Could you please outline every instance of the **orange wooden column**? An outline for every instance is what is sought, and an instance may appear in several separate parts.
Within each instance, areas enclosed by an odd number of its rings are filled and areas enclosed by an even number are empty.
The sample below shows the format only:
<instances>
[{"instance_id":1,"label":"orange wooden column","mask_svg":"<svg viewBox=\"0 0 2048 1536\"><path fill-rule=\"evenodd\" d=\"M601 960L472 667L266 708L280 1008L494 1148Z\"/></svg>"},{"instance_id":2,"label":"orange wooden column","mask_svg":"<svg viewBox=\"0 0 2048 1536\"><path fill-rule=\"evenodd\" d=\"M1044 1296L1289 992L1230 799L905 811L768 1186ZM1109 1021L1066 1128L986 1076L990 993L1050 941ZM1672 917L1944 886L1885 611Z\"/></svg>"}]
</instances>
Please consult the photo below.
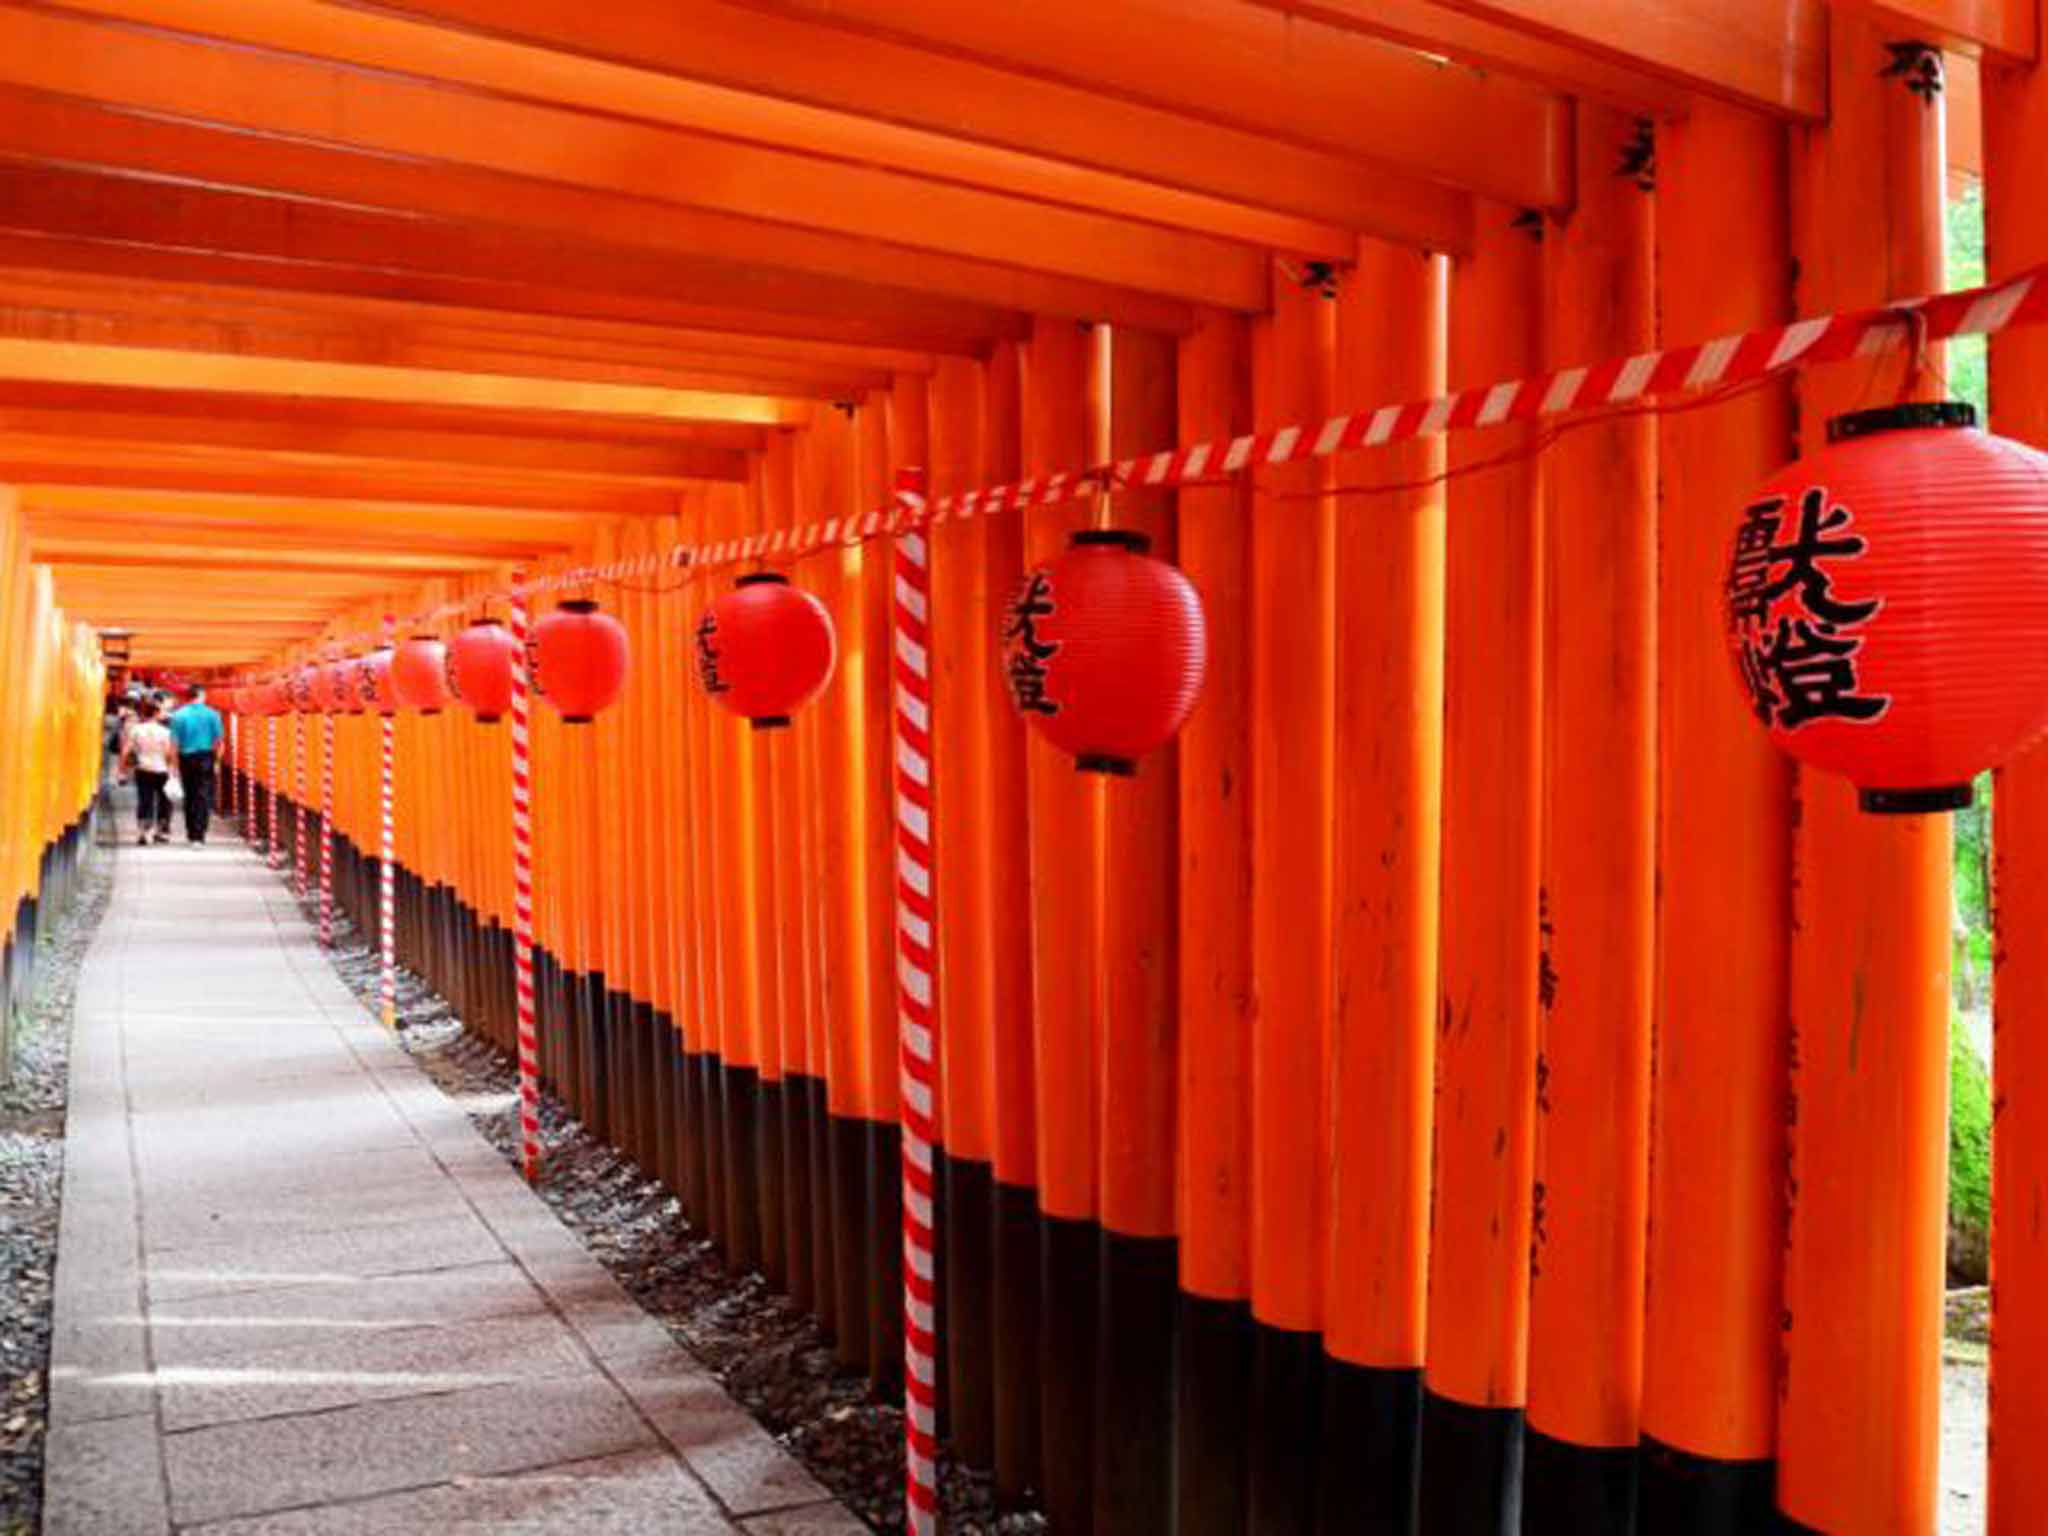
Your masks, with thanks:
<instances>
[{"instance_id":1,"label":"orange wooden column","mask_svg":"<svg viewBox=\"0 0 2048 1536\"><path fill-rule=\"evenodd\" d=\"M1250 1506L1253 1529L1276 1534L1310 1530L1315 1499L1323 1385L1321 1364L1329 1184L1326 1141L1331 990L1335 543L1328 460L1262 471L1251 552L1253 881L1251 917L1254 998L1252 1255L1253 1309L1258 1325L1249 1408ZM1254 323L1254 411L1260 429L1320 420L1330 413L1337 305L1275 270L1273 312Z\"/></svg>"},{"instance_id":2,"label":"orange wooden column","mask_svg":"<svg viewBox=\"0 0 2048 1536\"><path fill-rule=\"evenodd\" d=\"M1013 1499L1038 1482L1040 1459L1039 1361L1041 1336L1037 1113L1033 987L1033 889L1031 883L1025 727L1009 704L1000 672L992 665L983 672L986 792L994 813L985 825L983 964L990 996L994 1237L993 1257L995 1469L998 1492ZM1008 341L997 343L982 368L984 473L989 484L1014 484L1022 472L1022 347ZM1027 513L982 519L984 590L990 603L980 621L991 630L1000 620L1001 606L1021 581Z\"/></svg>"},{"instance_id":3,"label":"orange wooden column","mask_svg":"<svg viewBox=\"0 0 2048 1536\"><path fill-rule=\"evenodd\" d=\"M998 703L989 685L1002 593L989 594L984 550L991 519L975 517L938 524L930 532L932 598L933 796L939 840L935 853L939 912L940 1072L944 1128L942 1261L947 1303L945 1352L950 1436L956 1455L969 1464L988 1467L994 1460L992 1261L993 1233L993 992L987 967L990 884L987 833L998 818L1013 811L992 799L987 763L992 708ZM930 382L930 495L938 498L983 486L983 388L980 365L969 358L942 358Z\"/></svg>"},{"instance_id":4,"label":"orange wooden column","mask_svg":"<svg viewBox=\"0 0 2048 1536\"><path fill-rule=\"evenodd\" d=\"M867 1200L867 1124L873 1108L868 1078L864 844L858 790L864 670L871 665L861 621L859 589L848 573L858 571L853 552L830 546L799 561L797 578L830 610L838 635L839 664L814 707L816 792L813 802L817 881L811 898L820 961L816 972L829 1110L828 1177L832 1213L837 1355L842 1363L864 1371L870 1360L868 1268L873 1240ZM837 411L818 414L799 439L798 493L809 519L849 516L855 509L852 429Z\"/></svg>"},{"instance_id":5,"label":"orange wooden column","mask_svg":"<svg viewBox=\"0 0 2048 1536\"><path fill-rule=\"evenodd\" d=\"M1327 1356L1319 1517L1325 1529L1411 1528L1415 1522L1426 1298L1440 866L1445 560L1444 492L1440 484L1392 494L1342 497L1337 516L1337 622L1334 753L1344 784L1334 803L1333 990L1325 1344ZM1340 295L1337 320L1336 398L1356 404L1434 398L1446 387L1445 272L1442 258L1366 239ZM1441 438L1408 442L1346 462L1340 483L1416 482L1441 475L1446 450Z\"/></svg>"},{"instance_id":6,"label":"orange wooden column","mask_svg":"<svg viewBox=\"0 0 2048 1536\"><path fill-rule=\"evenodd\" d=\"M1251 935L1244 916L1252 894L1250 573L1252 500L1244 479L1179 493L1179 562L1202 596L1209 629L1209 667L1202 698L1179 738L1181 1051L1179 1067L1177 1367L1175 1525L1181 1536L1239 1536L1247 1509L1245 1414L1251 1363L1250 1265L1252 996ZM1178 346L1179 441L1214 441L1252 429L1250 337L1248 322L1232 314L1208 311Z\"/></svg>"},{"instance_id":7,"label":"orange wooden column","mask_svg":"<svg viewBox=\"0 0 2048 1536\"><path fill-rule=\"evenodd\" d=\"M1545 647L1547 720L1544 943L1531 1304L1525 1519L1529 1529L1594 1534L1633 1530L1645 1257L1655 828L1656 495L1654 427L1639 419L1607 421L1569 436L1546 455ZM1652 196L1618 168L1638 126L1608 109L1581 106L1578 125L1579 202L1568 220L1545 232L1548 364L1566 365L1642 351L1654 344Z\"/></svg>"},{"instance_id":8,"label":"orange wooden column","mask_svg":"<svg viewBox=\"0 0 2048 1536\"><path fill-rule=\"evenodd\" d=\"M1106 778L1101 787L1100 1122L1100 1303L1097 1404L1102 1417L1094 1473L1095 1528L1103 1533L1171 1528L1177 1062L1179 1054L1179 751L1171 742L1141 762L1134 778ZM1176 354L1173 339L1137 330L1102 328L1109 350L1109 411L1097 434L1098 458L1129 458L1173 442L1176 434ZM1154 557L1177 559L1175 492L1155 491L1115 496L1101 512L1103 525L1147 537Z\"/></svg>"},{"instance_id":9,"label":"orange wooden column","mask_svg":"<svg viewBox=\"0 0 2048 1536\"><path fill-rule=\"evenodd\" d=\"M1039 1208L1042 1220L1041 1485L1049 1518L1059 1529L1085 1533L1093 1528L1098 1180L1099 926L1096 908L1100 785L1033 733L1026 738ZM1040 318L1034 324L1023 366L1023 465L1026 475L1090 462L1094 335L1070 321ZM1084 502L1025 511L1025 559L1035 565L1064 549L1070 532L1086 524Z\"/></svg>"},{"instance_id":10,"label":"orange wooden column","mask_svg":"<svg viewBox=\"0 0 2048 1536\"><path fill-rule=\"evenodd\" d=\"M1993 1314L1991 1348L1992 1411L1988 1530L1991 1536L2014 1536L2048 1528L2048 1462L2037 1451L2048 1439L2048 1308L2048 1228L2030 1215L2048 1204L2048 934L2048 749L2037 745L1998 774L1994 802L1996 944L1992 1236ZM1983 79L1984 187L1988 267L1994 281L2048 259L2048 213L2039 194L2048 170L2048 86L2038 71L1986 62ZM2005 332L1990 343L1991 426L2002 434L2048 447L2048 331L2034 328Z\"/></svg>"},{"instance_id":11,"label":"orange wooden column","mask_svg":"<svg viewBox=\"0 0 2048 1536\"><path fill-rule=\"evenodd\" d=\"M1770 1523L1782 1269L1790 887L1791 766L1755 724L1730 676L1721 599L1730 516L1791 453L1790 386L1780 385L1705 409L1667 415L1658 426L1663 530L1659 611L1660 937L1643 1413L1642 1518L1647 1528L1737 1533ZM1661 323L1675 340L1714 336L1784 321L1790 313L1785 138L1778 124L1703 103L1688 119L1659 128L1658 251Z\"/></svg>"},{"instance_id":12,"label":"orange wooden column","mask_svg":"<svg viewBox=\"0 0 2048 1536\"><path fill-rule=\"evenodd\" d=\"M869 1070L875 1110L869 1145L869 1195L877 1239L870 1271L870 1325L877 1351L871 1378L890 1396L900 1393L903 1368L902 1173L900 1118L901 1079L895 918L898 882L895 833L894 546L889 540L871 540L859 551L864 644L878 663L865 676L864 832L868 841L865 913L870 1017ZM889 508L898 468L929 466L928 400L922 375L898 375L880 408L863 413L860 460L861 513ZM942 1269L938 1277L939 1377L940 1432L945 1432L947 1337L944 1318L947 1278ZM945 1124L943 1091L933 1107L938 1139L943 1144ZM938 1219L944 1223L942 1186Z\"/></svg>"},{"instance_id":13,"label":"orange wooden column","mask_svg":"<svg viewBox=\"0 0 2048 1536\"><path fill-rule=\"evenodd\" d=\"M1791 1145L1792 1204L1785 1290L1785 1371L1779 1414L1778 1503L1786 1515L1816 1530L1922 1533L1935 1529L1945 1228L1950 824L1942 817L1877 818L1862 813L1847 781L1807 771L1798 775L1792 950L1793 1090L1798 1112ZM1873 19L1854 9L1832 15L1830 123L1795 133L1793 188L1798 311L1819 313L1928 292L1942 284L1943 175L1941 106L1912 92L1908 75L1885 75L1894 57ZM1881 368L1859 363L1799 378L1801 448L1819 448L1830 415L1896 397L1906 373L1896 361Z\"/></svg>"},{"instance_id":14,"label":"orange wooden column","mask_svg":"<svg viewBox=\"0 0 2048 1536\"><path fill-rule=\"evenodd\" d=\"M1527 1303L1537 1035L1538 900L1542 805L1542 510L1534 458L1451 480L1447 496L1445 723L1435 1154L1421 1482L1421 1525L1431 1531L1501 1531L1519 1503L1527 1350ZM1448 377L1459 388L1530 375L1541 367L1542 255L1536 231L1514 225L1509 208L1481 206L1472 254L1453 265L1449 284ZM1454 435L1446 448L1453 470L1532 445L1533 433L1519 426Z\"/></svg>"},{"instance_id":15,"label":"orange wooden column","mask_svg":"<svg viewBox=\"0 0 2048 1536\"><path fill-rule=\"evenodd\" d=\"M756 855L761 868L764 1061L774 1060L777 1069L765 1101L779 1146L781 1241L785 1262L783 1283L793 1302L803 1310L816 1311L818 1273L815 1265L813 1211L821 1208L812 1184L811 1125L814 1098L808 1051L807 993L810 979L803 946L803 852L799 841L803 820L797 769L799 751L792 726L754 732L759 816ZM794 475L794 445L788 432L772 437L756 462L760 526L765 530L792 528L798 521Z\"/></svg>"}]
</instances>

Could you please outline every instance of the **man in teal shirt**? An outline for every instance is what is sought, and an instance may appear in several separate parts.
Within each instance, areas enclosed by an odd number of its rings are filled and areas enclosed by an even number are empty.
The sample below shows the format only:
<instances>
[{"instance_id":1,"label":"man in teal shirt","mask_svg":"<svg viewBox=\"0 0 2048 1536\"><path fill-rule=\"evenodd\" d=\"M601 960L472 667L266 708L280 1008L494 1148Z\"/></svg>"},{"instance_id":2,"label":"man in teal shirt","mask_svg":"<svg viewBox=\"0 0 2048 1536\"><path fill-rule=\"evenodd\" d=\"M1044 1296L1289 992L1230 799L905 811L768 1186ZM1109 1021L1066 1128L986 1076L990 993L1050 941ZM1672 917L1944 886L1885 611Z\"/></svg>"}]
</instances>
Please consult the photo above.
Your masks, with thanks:
<instances>
[{"instance_id":1,"label":"man in teal shirt","mask_svg":"<svg viewBox=\"0 0 2048 1536\"><path fill-rule=\"evenodd\" d=\"M204 845L209 827L215 786L216 763L226 734L221 715L205 702L203 689L195 687L188 702L169 717L168 725L179 753L179 772L184 794L183 812L189 844Z\"/></svg>"}]
</instances>

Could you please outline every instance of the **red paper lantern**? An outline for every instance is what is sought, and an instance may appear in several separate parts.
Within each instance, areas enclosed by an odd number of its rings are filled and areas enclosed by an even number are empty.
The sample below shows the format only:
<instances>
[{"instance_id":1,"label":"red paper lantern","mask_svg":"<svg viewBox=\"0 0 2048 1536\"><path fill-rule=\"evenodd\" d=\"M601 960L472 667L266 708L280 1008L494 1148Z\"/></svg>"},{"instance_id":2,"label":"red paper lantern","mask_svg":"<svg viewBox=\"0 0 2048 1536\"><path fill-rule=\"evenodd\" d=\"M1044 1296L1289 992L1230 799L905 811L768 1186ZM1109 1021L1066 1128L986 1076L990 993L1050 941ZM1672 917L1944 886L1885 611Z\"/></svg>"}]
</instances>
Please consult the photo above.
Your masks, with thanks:
<instances>
[{"instance_id":1,"label":"red paper lantern","mask_svg":"<svg viewBox=\"0 0 2048 1536\"><path fill-rule=\"evenodd\" d=\"M241 713L240 705L239 690L232 686L222 685L209 690L208 701L222 716L229 716Z\"/></svg>"},{"instance_id":2,"label":"red paper lantern","mask_svg":"<svg viewBox=\"0 0 2048 1536\"><path fill-rule=\"evenodd\" d=\"M596 602L579 599L560 602L556 611L539 620L529 639L529 664L535 690L548 700L567 723L588 723L619 696L629 669L630 648L627 634L620 622L599 611Z\"/></svg>"},{"instance_id":3,"label":"red paper lantern","mask_svg":"<svg viewBox=\"0 0 2048 1536\"><path fill-rule=\"evenodd\" d=\"M427 715L438 714L449 702L447 646L433 635L421 634L410 637L400 644L392 655L390 671L392 689L400 706Z\"/></svg>"},{"instance_id":4,"label":"red paper lantern","mask_svg":"<svg viewBox=\"0 0 2048 1536\"><path fill-rule=\"evenodd\" d=\"M355 675L357 695L356 712L372 707L381 715L394 715L401 706L393 679L393 651L387 647L369 653L356 662Z\"/></svg>"},{"instance_id":5,"label":"red paper lantern","mask_svg":"<svg viewBox=\"0 0 2048 1536\"><path fill-rule=\"evenodd\" d=\"M830 677L836 660L836 635L830 615L816 596L792 585L780 573L762 572L739 577L734 589L709 604L696 628L697 671L701 687L725 709L749 719L755 729L788 727L794 711L816 696Z\"/></svg>"},{"instance_id":6,"label":"red paper lantern","mask_svg":"<svg viewBox=\"0 0 2048 1536\"><path fill-rule=\"evenodd\" d=\"M1207 661L1206 623L1198 593L1180 570L1147 554L1150 542L1140 534L1105 530L1078 532L1066 553L1029 573L1007 611L1003 639L1005 673L1015 707L1051 743L1073 756L1080 771L1127 775L1135 772L1136 760L1170 740L1190 714L1201 688Z\"/></svg>"},{"instance_id":7,"label":"red paper lantern","mask_svg":"<svg viewBox=\"0 0 2048 1536\"><path fill-rule=\"evenodd\" d=\"M508 629L497 618L484 618L461 631L447 646L446 680L449 694L472 710L479 722L495 722L511 708L514 664L518 648Z\"/></svg>"},{"instance_id":8,"label":"red paper lantern","mask_svg":"<svg viewBox=\"0 0 2048 1536\"><path fill-rule=\"evenodd\" d=\"M329 715L346 712L356 691L353 676L353 662L346 660L333 660L319 666L315 675L314 692L319 711Z\"/></svg>"},{"instance_id":9,"label":"red paper lantern","mask_svg":"<svg viewBox=\"0 0 2048 1536\"><path fill-rule=\"evenodd\" d=\"M1780 472L1747 505L1733 541L1725 597L1731 648L1752 708L1780 747L1803 763L1849 777L1866 811L1904 813L1954 809L1971 803L1973 777L2006 760L2048 724L2048 454L1978 431L1971 406L1922 403L1858 412L1830 422L1827 447Z\"/></svg>"},{"instance_id":10,"label":"red paper lantern","mask_svg":"<svg viewBox=\"0 0 2048 1536\"><path fill-rule=\"evenodd\" d=\"M317 669L309 664L293 670L287 677L285 685L287 698L290 708L301 714L315 713L320 707L317 694Z\"/></svg>"}]
</instances>

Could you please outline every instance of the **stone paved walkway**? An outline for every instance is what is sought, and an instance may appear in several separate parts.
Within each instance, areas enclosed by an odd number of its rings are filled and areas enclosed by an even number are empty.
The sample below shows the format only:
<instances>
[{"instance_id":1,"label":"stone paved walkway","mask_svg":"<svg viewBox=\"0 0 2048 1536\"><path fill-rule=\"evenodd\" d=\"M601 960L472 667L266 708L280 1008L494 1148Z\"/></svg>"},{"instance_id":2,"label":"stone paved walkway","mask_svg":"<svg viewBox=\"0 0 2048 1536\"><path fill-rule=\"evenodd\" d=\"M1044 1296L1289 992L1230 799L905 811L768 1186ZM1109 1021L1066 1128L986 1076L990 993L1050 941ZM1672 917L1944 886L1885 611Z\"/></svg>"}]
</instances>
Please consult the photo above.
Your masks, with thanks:
<instances>
[{"instance_id":1,"label":"stone paved walkway","mask_svg":"<svg viewBox=\"0 0 2048 1536\"><path fill-rule=\"evenodd\" d=\"M848 1536L863 1531L623 1292L352 997L327 964L285 887L232 839L209 847L122 848L113 904L86 963L77 998L51 1386L46 1536L527 1531Z\"/></svg>"}]
</instances>

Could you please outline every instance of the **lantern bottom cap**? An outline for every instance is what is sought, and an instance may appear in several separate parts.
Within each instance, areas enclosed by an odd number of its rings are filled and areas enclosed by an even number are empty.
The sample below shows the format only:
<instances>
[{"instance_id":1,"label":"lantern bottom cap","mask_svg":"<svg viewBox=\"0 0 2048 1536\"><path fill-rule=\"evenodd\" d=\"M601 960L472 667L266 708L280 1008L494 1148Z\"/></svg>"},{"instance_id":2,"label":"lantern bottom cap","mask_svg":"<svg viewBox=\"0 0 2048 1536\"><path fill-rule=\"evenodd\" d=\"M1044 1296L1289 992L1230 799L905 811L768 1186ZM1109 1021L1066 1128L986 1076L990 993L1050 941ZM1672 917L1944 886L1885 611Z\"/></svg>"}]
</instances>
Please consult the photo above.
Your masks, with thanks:
<instances>
[{"instance_id":1,"label":"lantern bottom cap","mask_svg":"<svg viewBox=\"0 0 2048 1536\"><path fill-rule=\"evenodd\" d=\"M751 726L755 730L785 729L792 725L791 717L783 715L749 717Z\"/></svg>"},{"instance_id":2,"label":"lantern bottom cap","mask_svg":"<svg viewBox=\"0 0 2048 1536\"><path fill-rule=\"evenodd\" d=\"M562 723L572 725L580 725L592 723L594 717L590 715L565 715L561 716Z\"/></svg>"},{"instance_id":3,"label":"lantern bottom cap","mask_svg":"<svg viewBox=\"0 0 2048 1536\"><path fill-rule=\"evenodd\" d=\"M1969 783L1952 785L1914 788L1881 788L1863 787L1859 789L1859 807L1869 814L1927 814L1951 811L1969 807L1974 801L1974 789Z\"/></svg>"},{"instance_id":4,"label":"lantern bottom cap","mask_svg":"<svg viewBox=\"0 0 2048 1536\"><path fill-rule=\"evenodd\" d=\"M1135 776L1137 765L1135 760L1109 754L1086 753L1076 756L1076 771L1126 777Z\"/></svg>"}]
</instances>

